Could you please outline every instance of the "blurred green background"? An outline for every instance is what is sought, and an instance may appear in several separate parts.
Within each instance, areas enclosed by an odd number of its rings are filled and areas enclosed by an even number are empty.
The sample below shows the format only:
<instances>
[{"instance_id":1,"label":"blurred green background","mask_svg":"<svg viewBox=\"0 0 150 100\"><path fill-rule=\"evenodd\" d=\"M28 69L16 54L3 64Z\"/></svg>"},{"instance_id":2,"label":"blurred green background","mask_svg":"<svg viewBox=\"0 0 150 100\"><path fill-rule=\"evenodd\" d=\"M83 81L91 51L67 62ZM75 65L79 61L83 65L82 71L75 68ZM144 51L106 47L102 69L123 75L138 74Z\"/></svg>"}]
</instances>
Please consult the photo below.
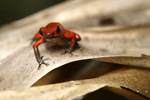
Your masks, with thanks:
<instances>
[{"instance_id":1,"label":"blurred green background","mask_svg":"<svg viewBox=\"0 0 150 100\"><path fill-rule=\"evenodd\" d=\"M66 1L64 0L1 0L0 3L1 4L0 7L0 26L14 21L25 17L32 14L44 9L48 7L52 6L61 2Z\"/></svg>"}]
</instances>

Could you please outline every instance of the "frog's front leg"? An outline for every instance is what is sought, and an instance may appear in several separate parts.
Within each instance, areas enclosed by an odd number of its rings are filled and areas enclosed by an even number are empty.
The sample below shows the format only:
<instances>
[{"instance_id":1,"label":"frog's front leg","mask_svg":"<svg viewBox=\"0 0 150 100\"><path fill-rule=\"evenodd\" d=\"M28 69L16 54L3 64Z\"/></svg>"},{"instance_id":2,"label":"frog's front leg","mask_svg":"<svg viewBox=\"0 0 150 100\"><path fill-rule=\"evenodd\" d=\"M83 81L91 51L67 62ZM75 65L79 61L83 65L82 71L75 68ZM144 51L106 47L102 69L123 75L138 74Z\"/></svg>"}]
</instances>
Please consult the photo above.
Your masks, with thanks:
<instances>
[{"instance_id":1,"label":"frog's front leg","mask_svg":"<svg viewBox=\"0 0 150 100\"><path fill-rule=\"evenodd\" d=\"M70 44L70 48L68 49L63 49L63 50L62 54L69 53L71 54L71 57L73 55L72 52L74 49L75 44L76 40L75 38L72 38Z\"/></svg>"},{"instance_id":2,"label":"frog's front leg","mask_svg":"<svg viewBox=\"0 0 150 100\"><path fill-rule=\"evenodd\" d=\"M40 53L38 47L40 44L44 43L44 39L42 38L36 42L33 46L34 51L36 59L39 64L38 70L39 68L40 70L40 67L42 64L49 65L43 61L47 60L48 59L43 59L43 55L41 58Z\"/></svg>"}]
</instances>

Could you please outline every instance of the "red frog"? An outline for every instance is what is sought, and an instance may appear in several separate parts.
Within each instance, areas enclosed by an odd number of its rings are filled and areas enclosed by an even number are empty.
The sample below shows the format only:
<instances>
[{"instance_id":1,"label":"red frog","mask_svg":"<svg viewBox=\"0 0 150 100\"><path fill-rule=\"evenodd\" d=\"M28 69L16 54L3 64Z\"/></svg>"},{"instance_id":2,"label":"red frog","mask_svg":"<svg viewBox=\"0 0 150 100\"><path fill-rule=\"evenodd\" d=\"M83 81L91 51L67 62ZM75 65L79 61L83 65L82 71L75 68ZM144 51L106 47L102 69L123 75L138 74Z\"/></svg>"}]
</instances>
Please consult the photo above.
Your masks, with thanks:
<instances>
[{"instance_id":1,"label":"red frog","mask_svg":"<svg viewBox=\"0 0 150 100\"><path fill-rule=\"evenodd\" d=\"M40 56L40 51L39 53L38 47L39 45L45 42L48 44L53 45L60 45L70 42L70 47L69 49L65 49L63 53L64 55L66 52L70 53L74 50L75 46L78 43L76 42L81 40L81 37L77 34L71 31L65 29L60 23L54 22L53 23L49 23L46 27L41 27L38 33L36 34L35 35L34 40L38 40L37 41L33 46L34 51L36 59L39 64L39 68L38 66L39 69L42 64L49 65L43 61L47 60L48 59L43 59L43 56Z\"/></svg>"}]
</instances>

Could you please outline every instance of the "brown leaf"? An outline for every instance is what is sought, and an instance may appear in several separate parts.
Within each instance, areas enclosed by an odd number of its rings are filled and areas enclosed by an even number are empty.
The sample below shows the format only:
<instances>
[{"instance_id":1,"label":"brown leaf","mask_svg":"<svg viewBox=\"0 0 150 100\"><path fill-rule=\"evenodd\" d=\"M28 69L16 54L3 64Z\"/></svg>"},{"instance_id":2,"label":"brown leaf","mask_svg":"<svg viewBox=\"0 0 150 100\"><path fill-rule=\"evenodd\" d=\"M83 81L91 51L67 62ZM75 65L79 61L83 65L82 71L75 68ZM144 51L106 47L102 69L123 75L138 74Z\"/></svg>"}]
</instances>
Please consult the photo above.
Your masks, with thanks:
<instances>
[{"instance_id":1,"label":"brown leaf","mask_svg":"<svg viewBox=\"0 0 150 100\"><path fill-rule=\"evenodd\" d=\"M136 100L149 100L146 98L150 98L150 92L149 94L150 88L150 79L149 70L144 69L124 68L119 70L118 70L94 79L90 79L84 80L73 81L62 83L44 86L37 87L33 87L28 89L23 90L11 91L1 92L0 95L0 99L15 100L19 99L26 100L24 99L41 100L41 99L48 100L59 100L57 99L66 100L70 100L75 98L86 94L96 90L104 87L104 88L119 94L129 99ZM139 95L137 94L141 94L144 96Z\"/></svg>"},{"instance_id":2,"label":"brown leaf","mask_svg":"<svg viewBox=\"0 0 150 100\"><path fill-rule=\"evenodd\" d=\"M61 66L67 63L79 60L88 59L92 59L109 62L121 64L130 65L137 67L146 68L150 68L150 43L150 33L149 19L150 15L149 13L150 1L148 0L131 0L133 1L127 0L125 4L123 0L92 0L84 0L76 1L78 0L73 0L45 10L22 20L13 23L2 27L1 26L0 43L1 48L0 53L0 90L13 90L27 88L33 84L43 76L52 70ZM150 99L149 92L149 69L126 69L114 72L95 79L84 80L78 81L73 81L65 83L47 86L28 89L24 91L14 91L4 92L0 93L0 97L6 97L12 100L11 95L16 96L13 98L22 98L20 93L24 93L23 98L34 98L38 100L37 97L42 98L61 98L65 100L75 98L91 92L104 87L107 89L117 93L131 99L143 99L143 97L127 90L124 88L130 89L141 94L146 97ZM38 65L35 59L33 50L30 44L30 38L38 31L40 27L44 26L53 21L57 21L61 23L66 27L77 27L75 28L69 29L81 35L82 39L79 43L81 48L82 49L77 49L73 52L73 56L68 55L70 54L61 55L62 49L66 47L45 47L44 44L39 46L40 51L44 58L51 58L46 62L49 62L49 66L41 66L41 70L37 70ZM43 93L40 91L46 91ZM69 9L68 7L73 7ZM136 97L134 98L134 94Z\"/></svg>"},{"instance_id":3,"label":"brown leaf","mask_svg":"<svg viewBox=\"0 0 150 100\"><path fill-rule=\"evenodd\" d=\"M95 58L104 61L122 64L144 67L148 68L150 67L149 58L150 57L145 57L141 56L141 54L145 54L150 55L150 51L149 53L150 48L149 44L150 40L146 38L150 37L150 33L149 35L150 29L149 27L143 27L141 28L136 28L125 30L120 30L112 32L102 32L96 33L92 32L82 32L81 37L82 35L82 41L80 42L79 43L83 49L84 50L77 49L77 50L73 52L73 56L70 56L70 54L61 55L61 54L63 47L57 47L45 48L44 45L40 45L39 48L42 56L43 54L45 59L46 58L50 58L50 60L48 60L49 64L47 67L43 65L40 70L37 70L38 64L35 59L33 51L32 46L30 46L19 51L15 54L11 56L7 59L3 61L0 67L1 67L0 74L1 78L3 79L0 84L0 90L17 89L29 87L48 72L62 65L73 61L85 59L93 59ZM80 30L76 32L80 34ZM7 84L7 83L11 83L12 84Z\"/></svg>"}]
</instances>

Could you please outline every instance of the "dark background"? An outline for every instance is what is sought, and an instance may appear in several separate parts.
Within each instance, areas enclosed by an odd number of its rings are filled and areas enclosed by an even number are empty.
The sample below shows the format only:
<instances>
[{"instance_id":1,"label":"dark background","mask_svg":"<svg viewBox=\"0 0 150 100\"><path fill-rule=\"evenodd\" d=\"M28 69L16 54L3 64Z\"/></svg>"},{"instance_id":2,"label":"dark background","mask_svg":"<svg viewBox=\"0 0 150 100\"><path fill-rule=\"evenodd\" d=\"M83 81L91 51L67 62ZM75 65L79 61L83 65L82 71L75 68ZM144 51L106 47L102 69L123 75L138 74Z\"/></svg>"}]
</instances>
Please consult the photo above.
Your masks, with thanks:
<instances>
[{"instance_id":1,"label":"dark background","mask_svg":"<svg viewBox=\"0 0 150 100\"><path fill-rule=\"evenodd\" d=\"M25 17L32 14L37 12L46 8L57 4L66 0L1 0L0 3L0 26L14 21Z\"/></svg>"}]
</instances>

